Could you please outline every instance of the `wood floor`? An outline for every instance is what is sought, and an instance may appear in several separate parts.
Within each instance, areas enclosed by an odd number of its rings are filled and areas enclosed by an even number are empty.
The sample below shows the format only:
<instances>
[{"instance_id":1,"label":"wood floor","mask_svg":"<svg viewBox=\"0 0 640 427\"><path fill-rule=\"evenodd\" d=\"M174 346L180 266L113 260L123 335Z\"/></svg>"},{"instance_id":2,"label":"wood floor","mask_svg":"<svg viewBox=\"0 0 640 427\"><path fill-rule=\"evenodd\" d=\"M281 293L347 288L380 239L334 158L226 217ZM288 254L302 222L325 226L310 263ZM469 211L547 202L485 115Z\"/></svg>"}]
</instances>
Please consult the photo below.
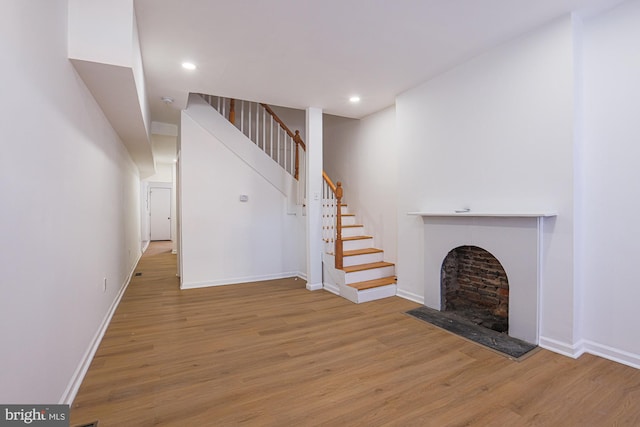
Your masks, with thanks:
<instances>
[{"instance_id":1,"label":"wood floor","mask_svg":"<svg viewBox=\"0 0 640 427\"><path fill-rule=\"evenodd\" d=\"M324 291L307 292L304 281L293 279L180 291L175 273L175 257L165 243L151 245L136 269L143 275L133 279L114 317L71 409L71 427L99 419L99 426L315 426L471 426L640 426L640 371L590 355L574 360L543 350L518 363L403 314L419 305L397 297L357 305Z\"/></svg>"}]
</instances>

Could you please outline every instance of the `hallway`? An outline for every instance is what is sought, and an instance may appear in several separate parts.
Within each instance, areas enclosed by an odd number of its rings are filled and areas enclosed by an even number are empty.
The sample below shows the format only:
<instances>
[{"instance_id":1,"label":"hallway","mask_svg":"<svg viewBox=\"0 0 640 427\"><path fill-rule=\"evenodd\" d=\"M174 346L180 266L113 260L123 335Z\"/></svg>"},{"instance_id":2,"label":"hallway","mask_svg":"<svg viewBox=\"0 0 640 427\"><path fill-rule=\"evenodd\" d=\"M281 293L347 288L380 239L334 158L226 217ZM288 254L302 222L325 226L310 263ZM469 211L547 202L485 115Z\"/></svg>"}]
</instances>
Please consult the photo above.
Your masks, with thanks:
<instances>
[{"instance_id":1,"label":"hallway","mask_svg":"<svg viewBox=\"0 0 640 427\"><path fill-rule=\"evenodd\" d=\"M71 409L71 427L99 419L99 426L210 426L255 425L263 426L442 425L638 425L640 421L640 371L590 355L574 360L543 350L518 363L403 314L419 305L397 297L356 305L325 291L307 292L304 280L288 279L179 291L175 255L171 255L169 242L152 243L139 263L136 273L116 312Z\"/></svg>"}]
</instances>

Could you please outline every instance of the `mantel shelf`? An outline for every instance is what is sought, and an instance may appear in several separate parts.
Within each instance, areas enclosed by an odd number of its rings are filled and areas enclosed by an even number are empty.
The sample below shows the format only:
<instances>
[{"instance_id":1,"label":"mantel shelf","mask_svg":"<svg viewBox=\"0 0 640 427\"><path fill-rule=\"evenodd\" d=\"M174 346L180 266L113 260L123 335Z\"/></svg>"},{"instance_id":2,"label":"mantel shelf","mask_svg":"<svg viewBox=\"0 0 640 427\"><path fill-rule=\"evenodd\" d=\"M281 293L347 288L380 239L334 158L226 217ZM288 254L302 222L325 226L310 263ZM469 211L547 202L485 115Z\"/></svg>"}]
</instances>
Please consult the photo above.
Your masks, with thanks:
<instances>
[{"instance_id":1,"label":"mantel shelf","mask_svg":"<svg viewBox=\"0 0 640 427\"><path fill-rule=\"evenodd\" d=\"M543 211L519 212L494 211L496 212L478 211L465 211L461 212L451 211L425 211L423 212L409 212L406 214L427 217L501 217L528 218L553 217L557 216L557 212Z\"/></svg>"}]
</instances>

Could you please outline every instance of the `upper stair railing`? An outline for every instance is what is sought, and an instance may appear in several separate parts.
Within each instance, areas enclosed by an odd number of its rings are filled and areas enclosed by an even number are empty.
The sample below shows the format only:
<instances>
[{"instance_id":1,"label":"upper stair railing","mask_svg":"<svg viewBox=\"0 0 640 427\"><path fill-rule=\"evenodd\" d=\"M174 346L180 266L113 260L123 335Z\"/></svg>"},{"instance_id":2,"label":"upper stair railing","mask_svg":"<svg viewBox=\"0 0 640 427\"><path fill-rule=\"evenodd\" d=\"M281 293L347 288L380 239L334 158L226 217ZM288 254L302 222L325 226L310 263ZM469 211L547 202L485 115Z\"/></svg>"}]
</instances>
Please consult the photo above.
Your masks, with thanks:
<instances>
[{"instance_id":1,"label":"upper stair railing","mask_svg":"<svg viewBox=\"0 0 640 427\"><path fill-rule=\"evenodd\" d=\"M301 169L304 165L304 157L300 153L300 148L307 150L298 130L293 133L267 104L201 94L202 98L226 118L246 136L297 180L299 180L302 174Z\"/></svg>"},{"instance_id":2,"label":"upper stair railing","mask_svg":"<svg viewBox=\"0 0 640 427\"><path fill-rule=\"evenodd\" d=\"M323 230L323 239L325 243L325 252L334 254L335 262L335 269L343 269L343 251L342 228L342 207L343 190L341 182L334 184L327 174L323 170L323 204L322 208Z\"/></svg>"},{"instance_id":3,"label":"upper stair railing","mask_svg":"<svg viewBox=\"0 0 640 427\"><path fill-rule=\"evenodd\" d=\"M261 149L288 172L298 181L304 177L305 156L300 154L300 149L306 150L306 146L297 130L293 133L287 126L267 104L201 94L202 98L235 126ZM343 269L342 215L341 209L343 194L343 190L341 182L334 184L327 174L323 171L323 237L326 252L334 255L336 269ZM304 200L304 185L300 185L299 200Z\"/></svg>"}]
</instances>

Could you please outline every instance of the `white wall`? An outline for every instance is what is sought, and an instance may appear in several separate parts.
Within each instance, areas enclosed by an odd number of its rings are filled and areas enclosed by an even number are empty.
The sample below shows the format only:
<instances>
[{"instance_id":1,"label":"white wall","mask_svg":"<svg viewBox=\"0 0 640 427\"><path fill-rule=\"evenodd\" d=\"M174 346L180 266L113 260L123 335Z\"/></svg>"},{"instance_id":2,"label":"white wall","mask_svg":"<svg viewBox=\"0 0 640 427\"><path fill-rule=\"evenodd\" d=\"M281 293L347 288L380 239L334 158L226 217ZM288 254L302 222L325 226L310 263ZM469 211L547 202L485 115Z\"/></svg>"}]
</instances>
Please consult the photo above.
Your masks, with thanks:
<instances>
[{"instance_id":1,"label":"white wall","mask_svg":"<svg viewBox=\"0 0 640 427\"><path fill-rule=\"evenodd\" d=\"M150 182L158 182L169 183L173 182L173 177L174 163L164 163L156 162L156 173L153 175L145 179L145 181Z\"/></svg>"},{"instance_id":2,"label":"white wall","mask_svg":"<svg viewBox=\"0 0 640 427\"><path fill-rule=\"evenodd\" d=\"M132 41L137 38L137 30L134 34L135 18L133 7L133 0L111 0L108 4L98 0L69 0L69 57L80 58L94 62L106 63L130 68L135 55L132 49Z\"/></svg>"},{"instance_id":3,"label":"white wall","mask_svg":"<svg viewBox=\"0 0 640 427\"><path fill-rule=\"evenodd\" d=\"M396 105L398 161L398 282L400 294L418 300L424 297L424 278L423 263L424 245L423 224L420 217L408 216L407 212L434 209L452 210L465 207L477 210L552 210L558 213L557 219L546 222L544 280L541 301L541 339L570 347L574 345L573 211L574 82L572 19L566 17L490 51L397 97Z\"/></svg>"},{"instance_id":4,"label":"white wall","mask_svg":"<svg viewBox=\"0 0 640 427\"><path fill-rule=\"evenodd\" d=\"M640 299L640 290L636 264L640 250L640 226L637 214L640 210L640 169L637 162L640 157L640 134L638 126L638 114L640 110L640 58L638 47L640 36L640 1L627 1L610 12L584 22L584 117L583 178L584 198L582 207L584 256L580 261L584 274L584 334L587 350L640 367L640 311L637 306Z\"/></svg>"},{"instance_id":5,"label":"white wall","mask_svg":"<svg viewBox=\"0 0 640 427\"><path fill-rule=\"evenodd\" d=\"M150 110L147 98L144 73L133 0L115 0L107 2L99 0L68 0L68 56L114 128L118 133L138 167L142 176L146 177L154 173L153 156L150 143Z\"/></svg>"},{"instance_id":6,"label":"white wall","mask_svg":"<svg viewBox=\"0 0 640 427\"><path fill-rule=\"evenodd\" d=\"M394 263L397 259L397 200L398 153L396 140L395 113L395 105L360 120L324 115L324 168L334 182L342 181L345 197L344 202L349 205L349 210L357 215L358 222L364 224L366 233L374 236L374 244L385 251L385 260Z\"/></svg>"},{"instance_id":7,"label":"white wall","mask_svg":"<svg viewBox=\"0 0 640 427\"><path fill-rule=\"evenodd\" d=\"M67 58L67 0L46 0L34 1L10 0L3 3L3 13L0 17L0 51L9 59L2 69L0 83L5 102L0 106L3 133L2 164L0 171L0 198L4 201L0 228L0 261L2 281L0 285L0 367L0 403L44 403L69 402L78 368L85 358L102 323L140 255L139 194L139 177L127 151ZM103 293L103 280L107 277L107 290Z\"/></svg>"},{"instance_id":8,"label":"white wall","mask_svg":"<svg viewBox=\"0 0 640 427\"><path fill-rule=\"evenodd\" d=\"M300 247L299 224L301 220L299 216L288 213L286 196L260 174L190 116L195 110L190 100L190 107L182 113L181 130L179 178L180 192L181 279L183 288L235 283L281 277L288 277L305 271L304 265L299 265L299 251L304 251L304 247ZM269 165L275 165L264 153L258 152ZM248 202L240 202L240 195L248 195ZM218 114L206 105L200 107L209 109L211 114ZM233 130L243 139L238 130ZM252 161L260 160L254 157Z\"/></svg>"}]
</instances>

